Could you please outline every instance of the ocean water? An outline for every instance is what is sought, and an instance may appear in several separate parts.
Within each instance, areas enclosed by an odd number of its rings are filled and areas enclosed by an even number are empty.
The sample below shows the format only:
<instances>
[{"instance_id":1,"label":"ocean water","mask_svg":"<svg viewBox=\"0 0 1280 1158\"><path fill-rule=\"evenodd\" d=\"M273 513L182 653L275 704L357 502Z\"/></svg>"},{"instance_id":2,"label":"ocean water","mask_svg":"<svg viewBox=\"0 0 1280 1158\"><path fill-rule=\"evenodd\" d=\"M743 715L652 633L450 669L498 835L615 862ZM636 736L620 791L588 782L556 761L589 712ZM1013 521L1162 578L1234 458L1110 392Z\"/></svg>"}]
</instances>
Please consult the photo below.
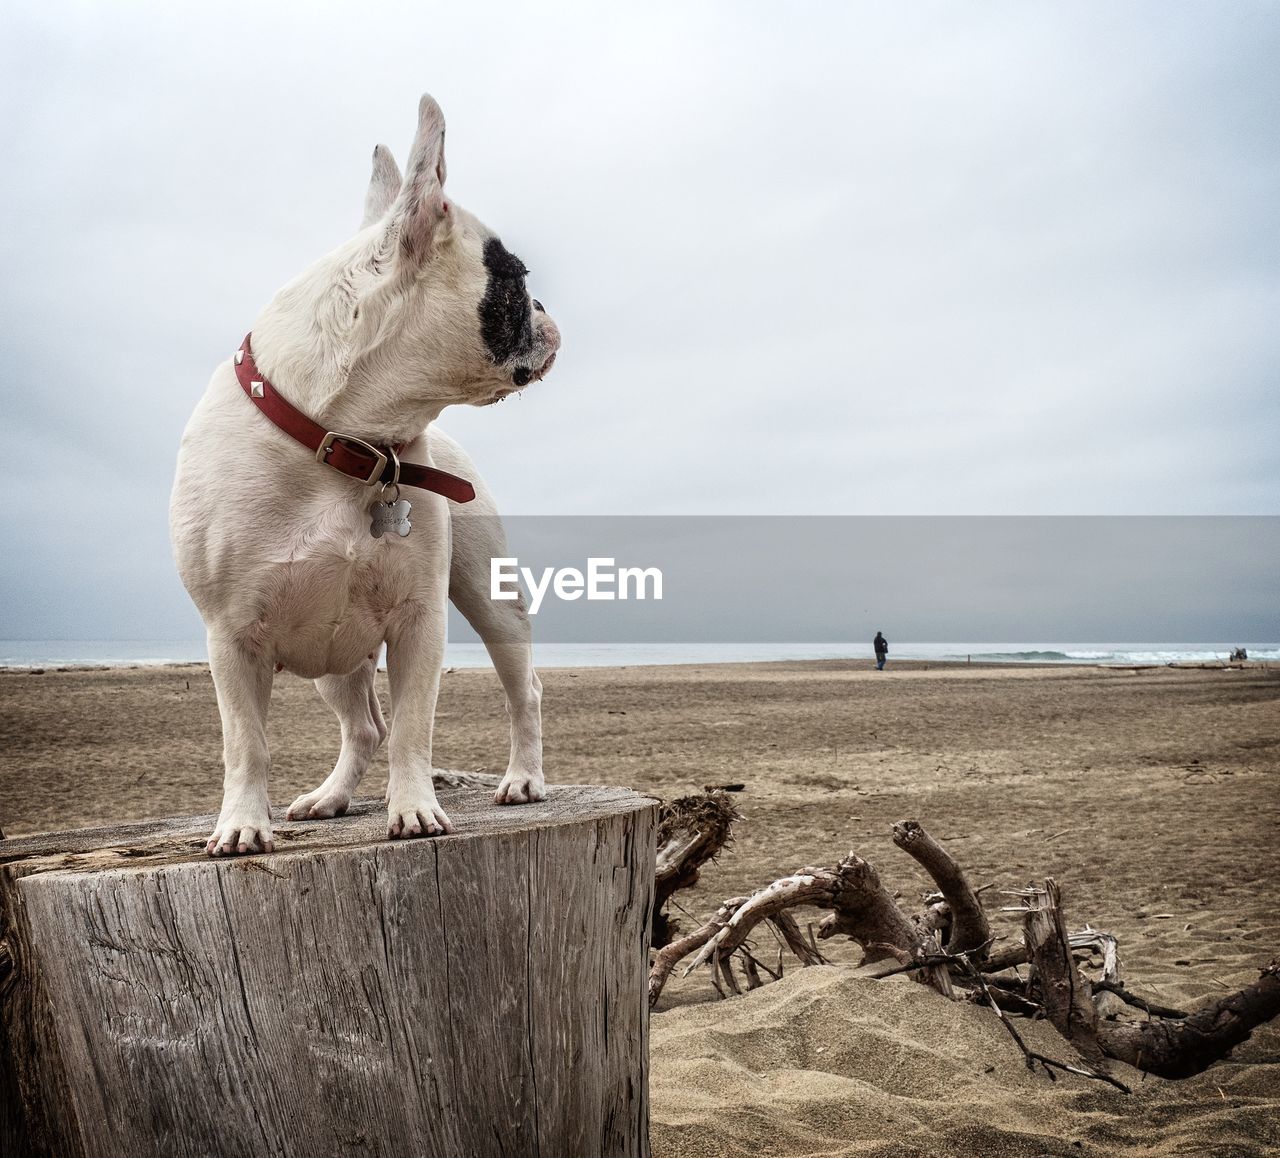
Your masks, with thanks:
<instances>
[{"instance_id":1,"label":"ocean water","mask_svg":"<svg viewBox=\"0 0 1280 1158\"><path fill-rule=\"evenodd\" d=\"M1236 644L1209 643L899 642L891 641L890 663L896 659L1022 664L1150 665L1225 661ZM544 668L726 663L798 660L873 660L870 641L821 643L535 643L535 664ZM204 641L92 640L0 640L0 667L92 667L205 662L207 657ZM446 667L471 668L490 665L482 644L460 642L447 645ZM1280 643L1244 644L1252 660L1280 661Z\"/></svg>"}]
</instances>

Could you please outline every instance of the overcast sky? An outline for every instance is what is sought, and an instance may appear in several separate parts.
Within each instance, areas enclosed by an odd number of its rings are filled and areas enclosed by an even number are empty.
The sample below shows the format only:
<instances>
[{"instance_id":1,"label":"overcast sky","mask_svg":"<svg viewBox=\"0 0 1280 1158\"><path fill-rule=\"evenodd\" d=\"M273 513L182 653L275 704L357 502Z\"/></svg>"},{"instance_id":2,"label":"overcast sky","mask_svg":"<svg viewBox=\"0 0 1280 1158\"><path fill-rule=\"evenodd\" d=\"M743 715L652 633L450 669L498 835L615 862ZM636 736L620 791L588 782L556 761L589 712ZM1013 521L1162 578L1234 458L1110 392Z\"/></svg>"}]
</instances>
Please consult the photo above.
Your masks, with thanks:
<instances>
[{"instance_id":1,"label":"overcast sky","mask_svg":"<svg viewBox=\"0 0 1280 1158\"><path fill-rule=\"evenodd\" d=\"M179 435L214 366L234 349L274 290L357 228L374 142L406 157L419 93L431 90L446 111L451 195L497 230L533 271L529 285L561 324L565 346L550 378L497 408L447 411L442 424L471 451L506 511L522 514L1280 514L1280 6L1270 3L665 4L111 4L47 2L6 8L0 27L0 195L2 199L0 637L164 637L199 633L170 561L165 513Z\"/></svg>"}]
</instances>

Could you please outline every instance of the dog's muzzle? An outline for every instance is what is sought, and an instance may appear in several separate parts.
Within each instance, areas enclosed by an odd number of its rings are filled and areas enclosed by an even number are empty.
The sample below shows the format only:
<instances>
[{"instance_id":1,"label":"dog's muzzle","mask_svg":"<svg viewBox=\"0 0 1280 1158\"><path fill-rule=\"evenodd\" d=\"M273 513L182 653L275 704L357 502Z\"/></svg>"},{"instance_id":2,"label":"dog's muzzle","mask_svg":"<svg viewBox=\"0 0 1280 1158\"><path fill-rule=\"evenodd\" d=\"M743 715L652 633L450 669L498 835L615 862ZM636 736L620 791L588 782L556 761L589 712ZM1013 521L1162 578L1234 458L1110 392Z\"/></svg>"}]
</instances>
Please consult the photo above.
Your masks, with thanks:
<instances>
[{"instance_id":1,"label":"dog's muzzle","mask_svg":"<svg viewBox=\"0 0 1280 1158\"><path fill-rule=\"evenodd\" d=\"M550 370L556 359L557 351L553 350L536 370L525 367L518 367L513 371L512 378L514 385L522 388L531 382L541 380Z\"/></svg>"}]
</instances>

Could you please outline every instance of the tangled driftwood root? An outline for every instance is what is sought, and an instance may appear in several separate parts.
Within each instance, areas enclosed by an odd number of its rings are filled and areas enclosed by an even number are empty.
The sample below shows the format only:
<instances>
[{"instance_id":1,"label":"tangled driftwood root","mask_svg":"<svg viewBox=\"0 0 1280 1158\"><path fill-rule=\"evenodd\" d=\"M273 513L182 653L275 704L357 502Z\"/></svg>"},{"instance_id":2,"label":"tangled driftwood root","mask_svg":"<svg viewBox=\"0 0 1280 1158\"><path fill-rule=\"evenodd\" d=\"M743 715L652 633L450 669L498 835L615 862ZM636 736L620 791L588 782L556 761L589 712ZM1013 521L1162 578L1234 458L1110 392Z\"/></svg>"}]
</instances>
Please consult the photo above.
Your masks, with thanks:
<instances>
[{"instance_id":1,"label":"tangled driftwood root","mask_svg":"<svg viewBox=\"0 0 1280 1158\"><path fill-rule=\"evenodd\" d=\"M659 815L655 869L655 894L651 942L654 947L666 946L679 925L666 911L670 896L679 889L692 887L697 882L701 866L718 855L729 841L732 825L740 816L724 791L711 789L700 795L689 796L661 804Z\"/></svg>"},{"instance_id":2,"label":"tangled driftwood root","mask_svg":"<svg viewBox=\"0 0 1280 1158\"><path fill-rule=\"evenodd\" d=\"M1280 957L1271 961L1257 982L1190 1013L1165 1007L1134 994L1122 982L1117 938L1093 928L1068 933L1055 880L1013 893L1018 904L1005 910L1022 916L1022 943L993 951L990 924L975 891L956 862L920 824L909 819L893 826L893 842L922 866L937 886L919 913L907 914L883 885L874 866L852 852L832 868L803 868L746 896L727 899L705 925L676 939L658 941L648 983L651 1006L678 965L692 955L683 974L705 967L721 996L750 989L782 975L784 946L805 966L825 963L811 926L807 938L790 910L804 905L829 910L817 928L816 939L847 936L863 949L863 965L881 965L877 978L905 972L946 996L986 1004L999 1016L1034 1071L1038 1064L1051 1078L1058 1069L1125 1087L1107 1071L1110 1058L1169 1079L1200 1073L1246 1039L1255 1027L1280 1015ZM664 807L659 858L664 875L658 895L664 905L674 891L697 880L697 867L726 844L736 812L722 796L689 797ZM1009 1015L1044 1017L1077 1049L1079 1064L1060 1062L1029 1050ZM753 949L750 937L763 923L772 929L779 945L776 967L766 966ZM709 829L701 841L694 832L703 817ZM1129 1009L1141 1010L1142 1020L1120 1016ZM1097 974L1087 977L1081 962Z\"/></svg>"}]
</instances>

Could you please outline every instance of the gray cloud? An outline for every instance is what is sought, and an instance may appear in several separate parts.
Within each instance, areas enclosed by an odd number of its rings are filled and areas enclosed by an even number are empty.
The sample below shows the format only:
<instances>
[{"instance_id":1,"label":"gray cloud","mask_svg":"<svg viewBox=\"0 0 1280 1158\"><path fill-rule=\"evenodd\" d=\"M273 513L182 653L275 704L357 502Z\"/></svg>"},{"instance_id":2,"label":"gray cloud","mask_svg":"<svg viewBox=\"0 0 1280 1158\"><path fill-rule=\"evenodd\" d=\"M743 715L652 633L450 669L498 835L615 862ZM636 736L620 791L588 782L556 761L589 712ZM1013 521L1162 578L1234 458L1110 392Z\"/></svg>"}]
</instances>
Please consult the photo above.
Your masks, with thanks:
<instances>
[{"instance_id":1,"label":"gray cloud","mask_svg":"<svg viewBox=\"0 0 1280 1158\"><path fill-rule=\"evenodd\" d=\"M0 63L4 283L0 291L4 436L0 637L190 634L198 629L169 561L164 511L179 434L214 365L235 346L273 290L356 227L372 143L385 139L404 159L418 93L429 88L448 114L452 194L504 234L566 333L562 359L547 382L496 409L446 413L444 425L471 450L506 509L523 514L632 513L1273 513L1280 499L1280 330L1280 147L1273 131L1280 111L1280 15L1271 4L833 5L394 5L43 6L9 14Z\"/></svg>"}]
</instances>

